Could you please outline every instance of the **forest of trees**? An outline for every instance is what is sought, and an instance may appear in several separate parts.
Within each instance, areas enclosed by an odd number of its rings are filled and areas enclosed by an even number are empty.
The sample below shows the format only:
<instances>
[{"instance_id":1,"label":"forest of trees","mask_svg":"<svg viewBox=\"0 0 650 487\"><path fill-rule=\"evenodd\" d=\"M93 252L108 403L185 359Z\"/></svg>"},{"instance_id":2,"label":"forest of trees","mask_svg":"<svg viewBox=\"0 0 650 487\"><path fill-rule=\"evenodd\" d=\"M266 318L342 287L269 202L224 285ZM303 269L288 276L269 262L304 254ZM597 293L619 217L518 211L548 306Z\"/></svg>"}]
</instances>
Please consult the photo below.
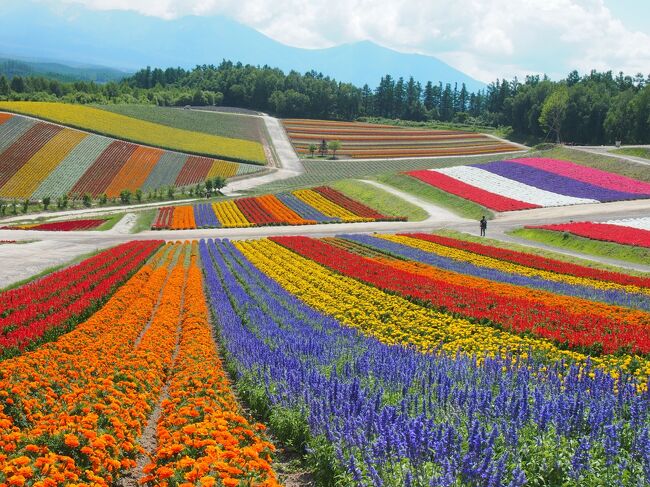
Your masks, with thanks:
<instances>
[{"instance_id":1,"label":"forest of trees","mask_svg":"<svg viewBox=\"0 0 650 487\"><path fill-rule=\"evenodd\" d=\"M593 71L582 76L575 70L562 80L556 82L541 76L527 76L525 80L497 80L478 92L469 92L465 86L428 82L423 85L413 79L395 79L388 75L384 76L375 88L339 82L320 73L310 72L303 74L292 71L287 74L276 68L246 65L224 61L219 65L202 65L190 70L180 68L152 69L148 67L121 81L102 84L87 82L66 83L40 77L0 77L0 99L57 100L72 103L147 103L165 106L204 105L223 105L266 111L282 117L297 117L354 120L364 116L417 121L435 121L511 128L514 137L531 141L560 139L565 142L587 144L612 144L616 139L628 144L650 142L650 75L627 76Z\"/></svg>"}]
</instances>

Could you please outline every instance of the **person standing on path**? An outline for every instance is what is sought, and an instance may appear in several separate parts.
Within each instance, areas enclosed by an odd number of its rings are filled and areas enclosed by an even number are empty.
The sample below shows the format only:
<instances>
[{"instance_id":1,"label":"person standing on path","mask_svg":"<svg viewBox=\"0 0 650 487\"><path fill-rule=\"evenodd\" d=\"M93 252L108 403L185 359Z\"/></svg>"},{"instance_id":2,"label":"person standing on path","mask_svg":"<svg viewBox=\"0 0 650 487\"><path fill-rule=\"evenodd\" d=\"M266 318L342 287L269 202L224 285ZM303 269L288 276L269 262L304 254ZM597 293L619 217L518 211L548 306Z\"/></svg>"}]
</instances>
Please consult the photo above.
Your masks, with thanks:
<instances>
[{"instance_id":1,"label":"person standing on path","mask_svg":"<svg viewBox=\"0 0 650 487\"><path fill-rule=\"evenodd\" d=\"M487 221L485 216L482 216L481 220L480 221L480 234L481 236L485 236L487 227Z\"/></svg>"}]
</instances>

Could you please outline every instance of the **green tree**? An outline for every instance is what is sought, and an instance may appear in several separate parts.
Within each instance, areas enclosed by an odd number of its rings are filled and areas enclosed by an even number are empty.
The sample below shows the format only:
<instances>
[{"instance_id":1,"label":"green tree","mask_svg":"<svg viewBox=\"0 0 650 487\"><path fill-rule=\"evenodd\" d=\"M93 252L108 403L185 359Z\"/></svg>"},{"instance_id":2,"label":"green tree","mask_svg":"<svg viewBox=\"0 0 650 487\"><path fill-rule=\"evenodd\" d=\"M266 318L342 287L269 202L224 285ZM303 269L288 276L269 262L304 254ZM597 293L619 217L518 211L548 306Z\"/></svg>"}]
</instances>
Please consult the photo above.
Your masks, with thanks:
<instances>
[{"instance_id":1,"label":"green tree","mask_svg":"<svg viewBox=\"0 0 650 487\"><path fill-rule=\"evenodd\" d=\"M310 157L313 158L315 153L317 149L317 147L316 145L312 143L313 144L309 144L308 151L309 149Z\"/></svg>"},{"instance_id":2,"label":"green tree","mask_svg":"<svg viewBox=\"0 0 650 487\"><path fill-rule=\"evenodd\" d=\"M205 183L206 193L206 198L209 198L213 190L213 182L211 179L207 179Z\"/></svg>"},{"instance_id":3,"label":"green tree","mask_svg":"<svg viewBox=\"0 0 650 487\"><path fill-rule=\"evenodd\" d=\"M47 211L49 206L51 202L51 198L48 196L44 197L43 197L42 201L43 209Z\"/></svg>"},{"instance_id":4,"label":"green tree","mask_svg":"<svg viewBox=\"0 0 650 487\"><path fill-rule=\"evenodd\" d=\"M99 197L99 203L100 205L104 205L107 203L108 199L107 195L108 194L104 193Z\"/></svg>"},{"instance_id":5,"label":"green tree","mask_svg":"<svg viewBox=\"0 0 650 487\"><path fill-rule=\"evenodd\" d=\"M338 140L333 140L328 143L328 149L332 151L332 158L336 160L336 153L341 147L341 142Z\"/></svg>"},{"instance_id":6,"label":"green tree","mask_svg":"<svg viewBox=\"0 0 650 487\"><path fill-rule=\"evenodd\" d=\"M212 183L213 186L218 193L222 195L221 190L225 187L227 183L226 179L222 176L217 176L213 178Z\"/></svg>"},{"instance_id":7,"label":"green tree","mask_svg":"<svg viewBox=\"0 0 650 487\"><path fill-rule=\"evenodd\" d=\"M1 76L0 77L0 96L7 97L10 93L10 87L6 77L3 75Z\"/></svg>"},{"instance_id":8,"label":"green tree","mask_svg":"<svg viewBox=\"0 0 650 487\"><path fill-rule=\"evenodd\" d=\"M138 188L135 193L135 196L138 203L141 203L142 201L143 194L142 190Z\"/></svg>"},{"instance_id":9,"label":"green tree","mask_svg":"<svg viewBox=\"0 0 650 487\"><path fill-rule=\"evenodd\" d=\"M175 191L175 190L174 186L170 185L167 189L167 196L169 200L174 199Z\"/></svg>"},{"instance_id":10,"label":"green tree","mask_svg":"<svg viewBox=\"0 0 650 487\"><path fill-rule=\"evenodd\" d=\"M29 205L30 203L29 199L25 199L22 203L22 213L25 214L28 212Z\"/></svg>"},{"instance_id":11,"label":"green tree","mask_svg":"<svg viewBox=\"0 0 650 487\"><path fill-rule=\"evenodd\" d=\"M89 193L85 193L82 197L82 202L84 207L88 208L91 206L92 202L92 198L90 194Z\"/></svg>"},{"instance_id":12,"label":"green tree","mask_svg":"<svg viewBox=\"0 0 650 487\"><path fill-rule=\"evenodd\" d=\"M544 102L539 119L539 123L550 131L556 132L556 143L561 143L561 129L566 117L569 99L568 90L565 85L559 85Z\"/></svg>"},{"instance_id":13,"label":"green tree","mask_svg":"<svg viewBox=\"0 0 650 487\"><path fill-rule=\"evenodd\" d=\"M24 93L26 90L26 84L24 79L20 76L16 76L12 78L11 85L11 90L17 93Z\"/></svg>"},{"instance_id":14,"label":"green tree","mask_svg":"<svg viewBox=\"0 0 650 487\"><path fill-rule=\"evenodd\" d=\"M120 192L120 200L122 204L128 204L130 203L132 194L130 190L126 189Z\"/></svg>"}]
</instances>

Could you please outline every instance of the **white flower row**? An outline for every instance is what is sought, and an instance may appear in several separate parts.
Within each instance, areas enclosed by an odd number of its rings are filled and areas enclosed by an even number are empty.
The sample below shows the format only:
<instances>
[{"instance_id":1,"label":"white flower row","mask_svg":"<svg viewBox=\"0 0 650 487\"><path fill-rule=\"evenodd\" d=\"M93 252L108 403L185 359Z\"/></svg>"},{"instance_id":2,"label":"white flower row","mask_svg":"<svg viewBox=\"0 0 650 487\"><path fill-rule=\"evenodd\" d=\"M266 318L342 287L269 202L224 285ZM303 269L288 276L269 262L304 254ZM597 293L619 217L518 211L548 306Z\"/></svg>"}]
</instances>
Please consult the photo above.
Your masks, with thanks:
<instances>
[{"instance_id":1,"label":"white flower row","mask_svg":"<svg viewBox=\"0 0 650 487\"><path fill-rule=\"evenodd\" d=\"M593 199L579 198L562 195L543 190L490 172L477 167L467 166L458 166L433 170L480 189L516 200L544 207L555 206L563 206L590 203L598 203L599 201Z\"/></svg>"},{"instance_id":2,"label":"white flower row","mask_svg":"<svg viewBox=\"0 0 650 487\"><path fill-rule=\"evenodd\" d=\"M644 230L650 231L650 217L642 217L638 218L630 218L626 219L610 220L604 223L613 225L624 226Z\"/></svg>"}]
</instances>

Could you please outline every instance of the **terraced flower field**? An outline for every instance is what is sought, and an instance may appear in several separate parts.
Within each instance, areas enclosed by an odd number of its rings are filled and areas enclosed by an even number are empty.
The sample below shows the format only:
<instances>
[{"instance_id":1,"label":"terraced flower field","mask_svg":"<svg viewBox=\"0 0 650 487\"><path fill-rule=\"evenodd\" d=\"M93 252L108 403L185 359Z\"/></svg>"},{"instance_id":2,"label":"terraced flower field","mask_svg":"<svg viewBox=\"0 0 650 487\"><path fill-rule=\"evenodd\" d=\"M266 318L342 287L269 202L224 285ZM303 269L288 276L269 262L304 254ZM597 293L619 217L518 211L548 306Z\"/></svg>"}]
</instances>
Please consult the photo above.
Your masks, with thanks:
<instances>
[{"instance_id":1,"label":"terraced flower field","mask_svg":"<svg viewBox=\"0 0 650 487\"><path fill-rule=\"evenodd\" d=\"M151 228L155 230L167 229L178 230L202 228L230 228L275 225L303 225L323 223L385 221L403 221L404 217L387 216L327 186L316 187L316 188L256 197L244 198L214 203L201 203L190 206L166 207L159 209Z\"/></svg>"},{"instance_id":2,"label":"terraced flower field","mask_svg":"<svg viewBox=\"0 0 650 487\"><path fill-rule=\"evenodd\" d=\"M169 186L184 186L193 185L216 176L228 178L262 170L259 166L190 155L139 145L52 124L17 115L6 114L0 121L0 198L29 198L40 199L47 196L52 198L67 194L76 195L90 194L94 196L105 194L109 197L117 197L124 189L150 191Z\"/></svg>"},{"instance_id":3,"label":"terraced flower field","mask_svg":"<svg viewBox=\"0 0 650 487\"><path fill-rule=\"evenodd\" d=\"M650 482L650 401L647 388L650 374L650 278L594 269L521 252L429 234L342 236L327 238L286 237L236 242L213 240L181 243L137 242L117 247L34 283L0 294L2 332L27 336L15 349L21 355L3 359L0 386L0 485L92 484L106 487L133 480L144 485L279 486L274 461L274 448L264 432L268 426L278 442L310 460L306 463L318 485L398 486L463 485L643 485ZM42 345L37 338L66 319L56 309L76 309L65 333L52 343ZM90 317L86 306L95 290L110 300ZM249 413L267 425L254 423Z\"/></svg>"},{"instance_id":4,"label":"terraced flower field","mask_svg":"<svg viewBox=\"0 0 650 487\"><path fill-rule=\"evenodd\" d=\"M229 137L224 137L167 126L138 119L88 106L45 102L0 102L0 110L32 116L80 129L136 143L209 157L215 157L240 162L262 164L266 163L263 147L259 142Z\"/></svg>"},{"instance_id":5,"label":"terraced flower field","mask_svg":"<svg viewBox=\"0 0 650 487\"><path fill-rule=\"evenodd\" d=\"M322 140L329 141L337 140L341 142L341 149L337 151L337 158L372 159L410 158L440 156L485 154L509 152L520 150L517 146L477 133L446 130L427 130L354 122L345 122L297 119L285 119L283 123L295 150L302 155L310 154L308 149L311 144L319 146Z\"/></svg>"},{"instance_id":6,"label":"terraced flower field","mask_svg":"<svg viewBox=\"0 0 650 487\"><path fill-rule=\"evenodd\" d=\"M471 165L408 172L409 175L447 192L470 200L497 211L507 211L533 208L640 199L650 198L650 184L619 175L565 161L536 158L522 158Z\"/></svg>"},{"instance_id":7,"label":"terraced flower field","mask_svg":"<svg viewBox=\"0 0 650 487\"><path fill-rule=\"evenodd\" d=\"M603 241L612 242L620 244L650 248L650 217L635 218L612 220L601 222L574 222L562 224L554 224L539 226L529 226L525 228L549 230L559 232L566 232L583 237Z\"/></svg>"}]
</instances>

